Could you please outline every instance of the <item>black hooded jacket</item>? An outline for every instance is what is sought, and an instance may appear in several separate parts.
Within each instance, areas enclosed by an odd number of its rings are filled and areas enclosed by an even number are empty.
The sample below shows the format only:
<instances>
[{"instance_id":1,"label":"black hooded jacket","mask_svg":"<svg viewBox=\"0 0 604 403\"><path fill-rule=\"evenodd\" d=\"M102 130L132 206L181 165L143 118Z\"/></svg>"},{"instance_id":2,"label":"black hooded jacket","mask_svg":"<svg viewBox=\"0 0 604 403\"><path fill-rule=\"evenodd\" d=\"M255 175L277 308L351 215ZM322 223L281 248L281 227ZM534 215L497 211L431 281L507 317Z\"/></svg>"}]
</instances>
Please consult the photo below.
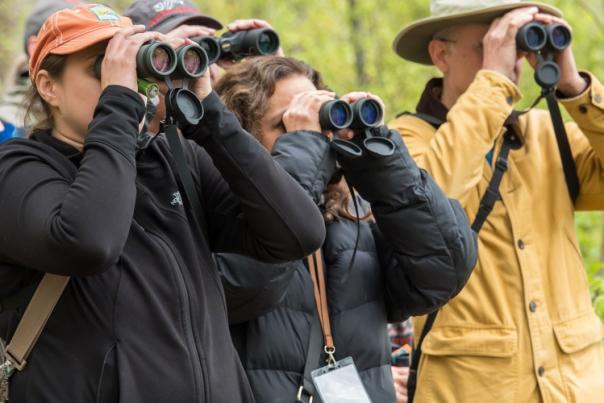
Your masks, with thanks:
<instances>
[{"instance_id":1,"label":"black hooded jacket","mask_svg":"<svg viewBox=\"0 0 604 403\"><path fill-rule=\"evenodd\" d=\"M328 303L337 359L352 357L372 401L378 403L394 403L395 395L390 366L390 344L387 333L387 323L434 311L455 296L466 283L476 262L476 238L459 203L448 199L427 173L416 166L398 134L383 128L381 133L396 143L397 149L392 157L376 158L367 153L360 159L338 159L346 178L362 197L361 208L370 206L375 222L362 220L355 259L349 268L357 238L357 227L354 221L342 217L327 226L327 236L322 248L325 261ZM245 368L257 402L268 403L290 403L294 401L300 384L308 348L312 318L316 313L312 282L304 260L293 262L287 266L273 267L227 254L217 258L227 293L233 340ZM323 192L335 171L335 157L326 138L319 133L300 131L282 135L275 144L272 153L276 161L301 184L317 204L321 203ZM320 402L319 396L315 395L313 402Z\"/></svg>"},{"instance_id":2,"label":"black hooded jacket","mask_svg":"<svg viewBox=\"0 0 604 403\"><path fill-rule=\"evenodd\" d=\"M109 86L102 94L81 153L43 131L35 133L32 139L13 140L0 147L0 292L5 296L40 279L43 272L73 276L22 372L18 372L12 377L10 402L94 402L247 403L253 401L248 383L230 339L224 295L211 252L226 252L248 255L266 262L280 262L304 257L320 245L326 232L319 212L307 195L283 169L278 166L253 137L246 133L214 93L204 99L205 117L197 127L183 127L185 155L203 205L195 207L206 223L202 231L189 225L171 166L171 153L162 134L143 149L137 149L138 123L146 110L138 94L121 86ZM22 310L0 315L0 331L5 340L10 339Z\"/></svg>"}]
</instances>

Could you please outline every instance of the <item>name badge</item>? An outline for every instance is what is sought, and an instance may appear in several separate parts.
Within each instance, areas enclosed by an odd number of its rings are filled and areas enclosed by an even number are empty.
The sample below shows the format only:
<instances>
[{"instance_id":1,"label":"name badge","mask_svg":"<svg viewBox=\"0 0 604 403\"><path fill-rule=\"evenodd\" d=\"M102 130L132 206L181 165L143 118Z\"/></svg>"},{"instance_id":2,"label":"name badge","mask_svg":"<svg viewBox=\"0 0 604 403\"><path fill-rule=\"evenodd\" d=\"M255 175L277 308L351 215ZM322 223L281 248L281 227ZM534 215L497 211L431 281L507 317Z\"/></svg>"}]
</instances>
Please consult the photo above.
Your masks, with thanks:
<instances>
[{"instance_id":1,"label":"name badge","mask_svg":"<svg viewBox=\"0 0 604 403\"><path fill-rule=\"evenodd\" d=\"M336 362L335 364L326 366L311 372L311 376L316 389L323 403L372 403L364 387L357 370L352 357L348 357L344 359Z\"/></svg>"}]
</instances>

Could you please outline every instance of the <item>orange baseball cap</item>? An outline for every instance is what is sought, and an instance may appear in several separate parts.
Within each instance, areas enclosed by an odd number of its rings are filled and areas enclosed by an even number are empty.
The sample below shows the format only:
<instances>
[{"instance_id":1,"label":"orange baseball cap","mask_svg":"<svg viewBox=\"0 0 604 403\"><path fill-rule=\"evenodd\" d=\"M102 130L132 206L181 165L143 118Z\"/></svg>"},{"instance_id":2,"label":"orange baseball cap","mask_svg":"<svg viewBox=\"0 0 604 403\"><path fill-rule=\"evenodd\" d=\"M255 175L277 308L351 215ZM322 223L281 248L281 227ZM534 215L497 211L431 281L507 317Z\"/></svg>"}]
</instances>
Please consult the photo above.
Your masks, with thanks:
<instances>
[{"instance_id":1,"label":"orange baseball cap","mask_svg":"<svg viewBox=\"0 0 604 403\"><path fill-rule=\"evenodd\" d=\"M59 11L50 16L43 24L37 36L37 45L31 56L29 64L29 70L30 80L34 81L42 62L49 54L66 55L77 52L102 41L112 38L114 34L124 28L132 26L131 20L126 17L122 17L108 7L100 4L84 4L72 8Z\"/></svg>"}]
</instances>

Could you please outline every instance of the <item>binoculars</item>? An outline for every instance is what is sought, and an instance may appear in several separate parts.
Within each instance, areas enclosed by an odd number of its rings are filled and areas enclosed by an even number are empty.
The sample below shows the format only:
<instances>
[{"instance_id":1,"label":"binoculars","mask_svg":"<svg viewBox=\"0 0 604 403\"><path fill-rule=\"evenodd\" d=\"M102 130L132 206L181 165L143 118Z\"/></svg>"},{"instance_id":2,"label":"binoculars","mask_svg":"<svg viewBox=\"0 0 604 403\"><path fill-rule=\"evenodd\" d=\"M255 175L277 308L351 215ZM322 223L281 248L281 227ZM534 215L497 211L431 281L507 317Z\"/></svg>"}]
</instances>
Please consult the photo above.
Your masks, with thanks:
<instances>
[{"instance_id":1,"label":"binoculars","mask_svg":"<svg viewBox=\"0 0 604 403\"><path fill-rule=\"evenodd\" d=\"M136 68L138 79L138 91L146 96L154 103L159 102L159 85L145 80L151 78L166 81L170 89L165 99L167 113L178 121L196 124L202 119L204 113L201 101L190 91L184 88L173 88L172 80L185 80L199 77L205 73L209 64L208 56L203 48L196 44L186 45L174 50L170 45L156 41L152 41L142 45L136 56ZM101 75L101 68L103 56L97 59L95 66L95 76L100 79Z\"/></svg>"},{"instance_id":2,"label":"binoculars","mask_svg":"<svg viewBox=\"0 0 604 403\"><path fill-rule=\"evenodd\" d=\"M324 103L321 107L319 113L319 118L320 124L323 130L338 130L348 128L359 130L376 127L380 124L383 118L383 108L376 100L367 98L368 99L361 99L349 104L341 100L334 100Z\"/></svg>"},{"instance_id":3,"label":"binoculars","mask_svg":"<svg viewBox=\"0 0 604 403\"><path fill-rule=\"evenodd\" d=\"M389 138L379 135L379 127L383 119L384 113L381 104L373 99L367 98L358 100L350 104L340 100L334 100L324 103L319 110L319 120L322 130L339 130L349 128L356 131L355 140L351 141L335 138L331 142L332 148L340 155L347 158L359 158L366 152L376 157L387 157L394 153L396 146Z\"/></svg>"},{"instance_id":4,"label":"binoculars","mask_svg":"<svg viewBox=\"0 0 604 403\"><path fill-rule=\"evenodd\" d=\"M136 56L136 64L137 76L142 79L147 78L154 78L160 80L164 80L168 78L177 79L197 78L204 74L207 69L209 64L207 55L203 48L195 44L185 46L175 49L164 43L154 41L142 45ZM95 71L96 76L100 79L101 71L102 57L96 60Z\"/></svg>"},{"instance_id":5,"label":"binoculars","mask_svg":"<svg viewBox=\"0 0 604 403\"><path fill-rule=\"evenodd\" d=\"M539 63L535 71L535 80L543 89L552 89L559 83L561 73L559 67L554 61L553 54L569 47L572 39L571 31L566 26L557 23L545 25L539 22L534 21L523 26L518 32L516 38L517 48L523 51L537 53Z\"/></svg>"},{"instance_id":6,"label":"binoculars","mask_svg":"<svg viewBox=\"0 0 604 403\"><path fill-rule=\"evenodd\" d=\"M545 25L539 22L530 22L522 27L518 32L516 38L517 47L521 50L528 52L538 52L544 50L555 52L563 50L570 45L572 38L571 32L566 26L557 23Z\"/></svg>"},{"instance_id":7,"label":"binoculars","mask_svg":"<svg viewBox=\"0 0 604 403\"><path fill-rule=\"evenodd\" d=\"M235 32L226 32L221 37L217 38L209 36L203 36L191 38L195 43L200 45L206 52L208 56L210 64L214 63L220 59L237 60L250 56L275 54L278 50L280 45L279 37L274 30L267 28L260 28L251 30Z\"/></svg>"}]
</instances>

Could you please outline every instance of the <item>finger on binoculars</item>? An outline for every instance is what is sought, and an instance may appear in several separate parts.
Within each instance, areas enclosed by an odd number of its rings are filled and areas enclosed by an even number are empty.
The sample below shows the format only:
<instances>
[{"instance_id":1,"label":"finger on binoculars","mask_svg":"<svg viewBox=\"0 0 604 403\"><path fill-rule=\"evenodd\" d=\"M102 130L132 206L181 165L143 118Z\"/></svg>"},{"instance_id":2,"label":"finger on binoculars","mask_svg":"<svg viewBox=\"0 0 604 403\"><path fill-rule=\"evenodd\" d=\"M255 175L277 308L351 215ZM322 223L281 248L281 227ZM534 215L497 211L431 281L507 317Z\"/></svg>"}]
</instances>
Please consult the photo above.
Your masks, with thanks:
<instances>
[{"instance_id":1,"label":"finger on binoculars","mask_svg":"<svg viewBox=\"0 0 604 403\"><path fill-rule=\"evenodd\" d=\"M234 32L247 30L259 28L272 28L270 24L266 21L257 19L240 19L233 22L227 25L227 29Z\"/></svg>"},{"instance_id":2,"label":"finger on binoculars","mask_svg":"<svg viewBox=\"0 0 604 403\"><path fill-rule=\"evenodd\" d=\"M568 29L572 31L572 28L567 21L562 18L551 15L549 14L539 13L534 16L535 21L538 21L544 24L554 24L554 23L563 25L567 27Z\"/></svg>"},{"instance_id":3,"label":"finger on binoculars","mask_svg":"<svg viewBox=\"0 0 604 403\"><path fill-rule=\"evenodd\" d=\"M200 36L215 36L215 30L211 28L203 26L197 25L182 25L172 30L166 34L167 37L171 37L186 38Z\"/></svg>"},{"instance_id":4,"label":"finger on binoculars","mask_svg":"<svg viewBox=\"0 0 604 403\"><path fill-rule=\"evenodd\" d=\"M538 11L538 7L524 7L512 11L504 15L499 21L494 29L505 36L515 37L516 33L520 28L533 20Z\"/></svg>"},{"instance_id":5,"label":"finger on binoculars","mask_svg":"<svg viewBox=\"0 0 604 403\"><path fill-rule=\"evenodd\" d=\"M345 140L351 140L353 139L355 134L353 130L348 128L344 129L341 129L334 132L334 137Z\"/></svg>"},{"instance_id":6,"label":"finger on binoculars","mask_svg":"<svg viewBox=\"0 0 604 403\"><path fill-rule=\"evenodd\" d=\"M188 44L196 44L193 42L186 38L176 37L169 37L165 36L163 41L161 42L164 42L171 46L172 48L176 49Z\"/></svg>"},{"instance_id":7,"label":"finger on binoculars","mask_svg":"<svg viewBox=\"0 0 604 403\"><path fill-rule=\"evenodd\" d=\"M369 98L371 94L367 92L356 91L358 92L353 92L346 94L341 97L341 99L348 103L351 103L356 101L360 99Z\"/></svg>"}]
</instances>

